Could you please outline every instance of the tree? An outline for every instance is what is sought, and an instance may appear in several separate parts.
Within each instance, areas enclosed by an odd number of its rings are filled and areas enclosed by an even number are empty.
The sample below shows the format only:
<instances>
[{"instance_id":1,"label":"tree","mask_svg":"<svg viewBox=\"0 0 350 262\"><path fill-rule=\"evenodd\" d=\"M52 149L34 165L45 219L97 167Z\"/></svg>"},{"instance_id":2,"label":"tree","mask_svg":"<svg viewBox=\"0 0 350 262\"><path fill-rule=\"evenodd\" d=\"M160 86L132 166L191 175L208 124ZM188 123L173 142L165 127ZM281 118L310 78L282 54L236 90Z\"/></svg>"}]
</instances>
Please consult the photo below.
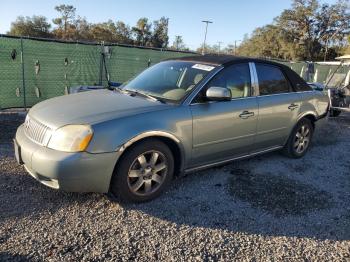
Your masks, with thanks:
<instances>
[{"instance_id":1,"label":"tree","mask_svg":"<svg viewBox=\"0 0 350 262\"><path fill-rule=\"evenodd\" d=\"M219 52L219 46L218 44L212 45L206 44L205 47L205 54L218 54ZM197 48L196 52L201 53L203 49L203 43L201 46Z\"/></svg>"},{"instance_id":2,"label":"tree","mask_svg":"<svg viewBox=\"0 0 350 262\"><path fill-rule=\"evenodd\" d=\"M346 50L345 48L345 52L342 53L345 54L350 54L350 35L348 38L348 44Z\"/></svg>"},{"instance_id":3,"label":"tree","mask_svg":"<svg viewBox=\"0 0 350 262\"><path fill-rule=\"evenodd\" d=\"M75 33L74 40L92 40L93 38L91 34L91 26L86 19L79 16L78 17L74 23Z\"/></svg>"},{"instance_id":4,"label":"tree","mask_svg":"<svg viewBox=\"0 0 350 262\"><path fill-rule=\"evenodd\" d=\"M149 45L149 44L151 37L151 24L149 23L147 18L140 18L137 22L136 26L132 28L132 31L135 36L135 44L140 46L144 46Z\"/></svg>"},{"instance_id":5,"label":"tree","mask_svg":"<svg viewBox=\"0 0 350 262\"><path fill-rule=\"evenodd\" d=\"M160 19L153 22L153 32L151 42L153 47L162 48L166 48L168 45L169 38L168 35L168 23L169 19L164 17L161 17Z\"/></svg>"},{"instance_id":6,"label":"tree","mask_svg":"<svg viewBox=\"0 0 350 262\"><path fill-rule=\"evenodd\" d=\"M328 54L329 46L337 42L342 42L349 33L350 21L349 7L348 2L344 1L339 1L337 4L330 6L328 4L324 4L321 9L318 13L318 19L322 22L318 26L318 30L321 32L320 37L321 41L325 44L324 53L324 60L326 60Z\"/></svg>"},{"instance_id":7,"label":"tree","mask_svg":"<svg viewBox=\"0 0 350 262\"><path fill-rule=\"evenodd\" d=\"M31 17L25 17L21 16L17 17L16 21L12 23L11 22L11 27L9 32L7 32L11 35L23 36L40 37L46 38L47 37L51 37L50 28L51 26L48 22L46 17L42 16L35 16L35 15Z\"/></svg>"},{"instance_id":8,"label":"tree","mask_svg":"<svg viewBox=\"0 0 350 262\"><path fill-rule=\"evenodd\" d=\"M121 21L117 21L115 25L116 29L116 42L124 44L132 44L131 33L131 31L130 26L126 25L125 23Z\"/></svg>"},{"instance_id":9,"label":"tree","mask_svg":"<svg viewBox=\"0 0 350 262\"><path fill-rule=\"evenodd\" d=\"M108 23L100 23L91 25L91 36L93 40L97 41L114 42L115 36L115 30L112 26L114 25L107 22Z\"/></svg>"},{"instance_id":10,"label":"tree","mask_svg":"<svg viewBox=\"0 0 350 262\"><path fill-rule=\"evenodd\" d=\"M175 39L171 48L176 50L180 50L183 51L188 50L188 49L185 44L182 36L177 35L176 37L175 35Z\"/></svg>"},{"instance_id":11,"label":"tree","mask_svg":"<svg viewBox=\"0 0 350 262\"><path fill-rule=\"evenodd\" d=\"M55 10L60 13L60 17L57 18L53 20L53 23L57 25L59 27L55 30L55 34L64 39L71 39L72 37L72 33L74 36L75 32L75 25L74 27L75 19L75 15L76 9L74 6L70 5L63 5L55 6Z\"/></svg>"},{"instance_id":12,"label":"tree","mask_svg":"<svg viewBox=\"0 0 350 262\"><path fill-rule=\"evenodd\" d=\"M293 60L310 60L331 59L337 56L337 52L341 52L339 47L343 45L346 35L348 35L350 30L350 22L349 5L347 1L341 0L332 5L326 4L320 5L317 0L293 0L292 8L283 11L281 15L275 18L273 24L258 28L252 33L251 37L245 39L237 50L239 54L244 55L258 56L278 58Z\"/></svg>"},{"instance_id":13,"label":"tree","mask_svg":"<svg viewBox=\"0 0 350 262\"><path fill-rule=\"evenodd\" d=\"M293 0L292 9L285 10L276 20L278 26L283 30L287 37L291 39L301 47L305 52L303 56L308 60L313 60L321 58L320 54L324 53L323 58L327 58L327 52L330 44L337 44L337 41L343 41L345 36L349 33L350 25L350 20L349 5L347 1L340 0L335 4L331 5L327 4L320 5L317 0Z\"/></svg>"},{"instance_id":14,"label":"tree","mask_svg":"<svg viewBox=\"0 0 350 262\"><path fill-rule=\"evenodd\" d=\"M106 22L92 24L88 22L85 17L76 16L76 8L71 5L63 5L55 6L55 10L61 15L51 21L56 25L54 29L50 31L51 26L46 17L40 16L27 17L19 16L16 21L12 23L10 31L8 33L12 35L20 35L38 37L54 37L59 39L72 40L98 41L115 42L122 44L135 44L141 46L149 46L161 48L167 48L169 39L168 36L168 19L163 17L153 22L154 30L151 30L152 25L147 18L140 18L137 22L136 26L131 29L130 26L121 21L113 22L111 19Z\"/></svg>"},{"instance_id":15,"label":"tree","mask_svg":"<svg viewBox=\"0 0 350 262\"><path fill-rule=\"evenodd\" d=\"M244 56L265 57L287 59L295 60L297 56L294 51L299 49L295 46L292 46L291 44L280 29L280 28L274 25L266 25L268 26L261 27L254 30L250 38L246 37L242 42L237 48L236 53ZM231 49L233 53L235 48L232 44Z\"/></svg>"}]
</instances>

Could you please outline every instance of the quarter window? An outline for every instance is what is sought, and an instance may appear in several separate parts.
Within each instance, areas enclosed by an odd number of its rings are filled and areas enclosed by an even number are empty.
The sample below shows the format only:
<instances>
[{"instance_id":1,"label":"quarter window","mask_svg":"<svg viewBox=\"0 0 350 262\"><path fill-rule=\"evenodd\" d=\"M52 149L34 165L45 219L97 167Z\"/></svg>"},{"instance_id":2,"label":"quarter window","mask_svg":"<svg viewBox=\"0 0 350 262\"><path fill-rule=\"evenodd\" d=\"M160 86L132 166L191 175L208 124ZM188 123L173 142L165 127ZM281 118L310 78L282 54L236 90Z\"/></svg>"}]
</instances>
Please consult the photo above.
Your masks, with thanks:
<instances>
[{"instance_id":1,"label":"quarter window","mask_svg":"<svg viewBox=\"0 0 350 262\"><path fill-rule=\"evenodd\" d=\"M281 70L277 67L268 65L260 64L256 64L256 68L259 84L259 88L260 94L261 96L268 95L283 93L288 93L290 89L289 84L287 80Z\"/></svg>"}]
</instances>

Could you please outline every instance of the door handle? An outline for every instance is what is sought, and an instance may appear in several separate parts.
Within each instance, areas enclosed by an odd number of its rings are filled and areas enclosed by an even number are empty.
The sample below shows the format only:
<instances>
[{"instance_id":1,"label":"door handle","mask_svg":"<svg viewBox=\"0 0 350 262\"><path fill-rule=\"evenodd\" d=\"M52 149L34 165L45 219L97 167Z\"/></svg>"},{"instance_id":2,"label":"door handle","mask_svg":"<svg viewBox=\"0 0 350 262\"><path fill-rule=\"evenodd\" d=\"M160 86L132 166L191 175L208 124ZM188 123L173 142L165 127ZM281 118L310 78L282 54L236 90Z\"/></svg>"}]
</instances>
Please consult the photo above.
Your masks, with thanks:
<instances>
[{"instance_id":1,"label":"door handle","mask_svg":"<svg viewBox=\"0 0 350 262\"><path fill-rule=\"evenodd\" d=\"M253 117L254 116L254 112L244 111L238 116L242 119L246 119L250 117Z\"/></svg>"},{"instance_id":2,"label":"door handle","mask_svg":"<svg viewBox=\"0 0 350 262\"><path fill-rule=\"evenodd\" d=\"M289 109L292 111L300 106L297 105L297 104L292 103L292 104L288 106L288 110Z\"/></svg>"}]
</instances>

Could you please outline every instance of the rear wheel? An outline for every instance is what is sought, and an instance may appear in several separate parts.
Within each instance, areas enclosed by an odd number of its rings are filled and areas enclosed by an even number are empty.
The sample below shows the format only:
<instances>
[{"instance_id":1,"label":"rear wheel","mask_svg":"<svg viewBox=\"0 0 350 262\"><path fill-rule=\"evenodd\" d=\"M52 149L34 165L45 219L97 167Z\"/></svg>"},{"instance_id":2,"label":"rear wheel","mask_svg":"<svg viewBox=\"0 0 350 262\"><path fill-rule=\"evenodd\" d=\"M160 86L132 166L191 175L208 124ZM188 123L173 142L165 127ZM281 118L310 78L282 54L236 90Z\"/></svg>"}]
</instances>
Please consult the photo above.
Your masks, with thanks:
<instances>
[{"instance_id":1,"label":"rear wheel","mask_svg":"<svg viewBox=\"0 0 350 262\"><path fill-rule=\"evenodd\" d=\"M174 170L174 159L172 153L165 143L154 139L148 139L136 145L126 152L117 167L113 176L110 189L112 193L127 202L141 202L150 200L160 195L169 184L172 179Z\"/></svg>"},{"instance_id":2,"label":"rear wheel","mask_svg":"<svg viewBox=\"0 0 350 262\"><path fill-rule=\"evenodd\" d=\"M310 120L305 118L301 120L300 120L295 127L290 135L290 136L284 148L284 153L288 156L294 158L299 158L304 156L309 148L312 138L314 129L312 124Z\"/></svg>"}]
</instances>

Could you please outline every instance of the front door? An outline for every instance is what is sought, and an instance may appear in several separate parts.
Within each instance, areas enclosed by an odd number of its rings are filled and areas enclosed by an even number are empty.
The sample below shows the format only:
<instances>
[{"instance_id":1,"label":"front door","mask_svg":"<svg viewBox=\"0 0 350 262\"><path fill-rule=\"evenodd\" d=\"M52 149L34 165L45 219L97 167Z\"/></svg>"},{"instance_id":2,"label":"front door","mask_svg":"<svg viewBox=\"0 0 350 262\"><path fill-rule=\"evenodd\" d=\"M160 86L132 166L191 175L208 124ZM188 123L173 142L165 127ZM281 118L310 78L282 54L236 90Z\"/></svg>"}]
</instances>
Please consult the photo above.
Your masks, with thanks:
<instances>
[{"instance_id":1,"label":"front door","mask_svg":"<svg viewBox=\"0 0 350 262\"><path fill-rule=\"evenodd\" d=\"M253 147L256 131L258 112L258 107L257 98L251 96L251 83L249 65L245 63L230 66L224 69L208 83L198 95L198 96L190 106L193 119L193 137L192 166L211 163L236 157L243 155L249 154ZM208 88L213 86L229 88L233 99L229 101L206 101L205 97L205 93Z\"/></svg>"}]
</instances>

